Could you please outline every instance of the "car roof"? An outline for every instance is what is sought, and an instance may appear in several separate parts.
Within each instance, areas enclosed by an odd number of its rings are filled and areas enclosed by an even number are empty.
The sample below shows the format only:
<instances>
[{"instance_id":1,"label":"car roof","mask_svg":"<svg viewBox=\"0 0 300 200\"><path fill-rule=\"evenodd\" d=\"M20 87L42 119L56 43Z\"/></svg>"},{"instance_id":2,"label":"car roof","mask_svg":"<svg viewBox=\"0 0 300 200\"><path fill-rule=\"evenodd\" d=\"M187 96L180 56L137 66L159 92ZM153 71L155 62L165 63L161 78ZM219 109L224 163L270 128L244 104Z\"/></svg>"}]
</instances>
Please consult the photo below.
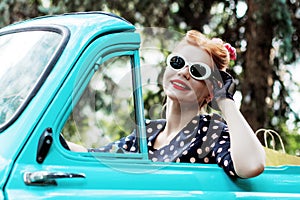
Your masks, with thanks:
<instances>
[{"instance_id":1,"label":"car roof","mask_svg":"<svg viewBox=\"0 0 300 200\"><path fill-rule=\"evenodd\" d=\"M7 31L11 31L16 29L20 29L28 27L39 26L63 26L69 29L71 34L76 34L79 30L79 32L83 31L90 35L97 34L102 34L114 32L129 31L134 31L135 27L131 23L124 19L114 14L105 12L97 11L91 12L82 12L70 13L58 15L49 15L35 18L15 23L0 29L0 34Z\"/></svg>"}]
</instances>

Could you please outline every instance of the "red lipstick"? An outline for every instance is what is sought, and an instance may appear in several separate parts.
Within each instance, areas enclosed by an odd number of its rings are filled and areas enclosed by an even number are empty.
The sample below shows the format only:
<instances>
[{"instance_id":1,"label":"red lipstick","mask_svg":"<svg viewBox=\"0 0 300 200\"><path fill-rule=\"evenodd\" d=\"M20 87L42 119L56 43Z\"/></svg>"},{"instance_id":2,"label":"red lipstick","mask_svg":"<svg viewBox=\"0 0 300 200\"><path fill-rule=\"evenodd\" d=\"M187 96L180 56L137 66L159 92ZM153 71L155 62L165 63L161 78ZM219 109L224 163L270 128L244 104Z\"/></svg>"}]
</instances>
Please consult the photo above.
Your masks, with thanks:
<instances>
[{"instance_id":1,"label":"red lipstick","mask_svg":"<svg viewBox=\"0 0 300 200\"><path fill-rule=\"evenodd\" d=\"M184 91L190 90L190 86L189 88L188 85L184 82L180 80L176 79L178 80L172 80L170 81L174 88L179 90Z\"/></svg>"}]
</instances>

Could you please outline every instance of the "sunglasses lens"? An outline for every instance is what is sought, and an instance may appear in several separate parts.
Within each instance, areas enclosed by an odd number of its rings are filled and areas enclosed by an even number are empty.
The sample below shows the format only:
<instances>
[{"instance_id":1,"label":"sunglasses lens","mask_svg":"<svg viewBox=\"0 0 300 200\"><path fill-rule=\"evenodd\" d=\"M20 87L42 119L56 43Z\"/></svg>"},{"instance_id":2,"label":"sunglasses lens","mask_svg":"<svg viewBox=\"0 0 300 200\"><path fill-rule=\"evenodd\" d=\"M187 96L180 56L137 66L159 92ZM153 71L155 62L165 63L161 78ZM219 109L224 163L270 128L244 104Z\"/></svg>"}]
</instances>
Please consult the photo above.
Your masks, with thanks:
<instances>
[{"instance_id":1,"label":"sunglasses lens","mask_svg":"<svg viewBox=\"0 0 300 200\"><path fill-rule=\"evenodd\" d=\"M200 79L204 78L207 74L208 73L206 67L205 67L200 64L193 64L190 68L190 72L195 78Z\"/></svg>"},{"instance_id":2,"label":"sunglasses lens","mask_svg":"<svg viewBox=\"0 0 300 200\"><path fill-rule=\"evenodd\" d=\"M184 67L185 66L185 62L184 59L178 56L174 56L170 59L169 63L170 61L170 66L175 69L180 69Z\"/></svg>"}]
</instances>

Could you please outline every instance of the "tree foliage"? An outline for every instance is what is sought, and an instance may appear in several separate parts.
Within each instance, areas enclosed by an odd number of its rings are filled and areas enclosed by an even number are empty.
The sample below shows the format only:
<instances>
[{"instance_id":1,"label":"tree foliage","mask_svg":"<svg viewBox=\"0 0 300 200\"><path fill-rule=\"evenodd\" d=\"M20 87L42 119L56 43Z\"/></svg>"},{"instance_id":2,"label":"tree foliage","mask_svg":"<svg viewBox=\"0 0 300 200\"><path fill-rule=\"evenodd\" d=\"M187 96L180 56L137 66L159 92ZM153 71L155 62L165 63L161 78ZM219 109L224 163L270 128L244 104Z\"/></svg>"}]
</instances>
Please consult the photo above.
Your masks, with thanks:
<instances>
[{"instance_id":1,"label":"tree foliage","mask_svg":"<svg viewBox=\"0 0 300 200\"><path fill-rule=\"evenodd\" d=\"M238 59L229 70L240 82L238 89L242 95L242 112L254 130L262 127L271 128L279 132L283 138L293 137L295 142L291 144L285 139L285 143L293 149L300 148L294 143L299 143L299 128L300 121L297 111L292 106L291 92L299 92L299 84L293 80L290 64L299 61L300 19L300 2L296 0L212 0L208 1L190 0L145 0L141 1L135 0L122 1L118 0L43 0L32 0L28 1L20 0L2 0L0 4L0 27L14 22L41 15L50 14L57 14L69 12L101 10L113 12L125 18L138 27L162 27L183 33L190 29L197 29L213 37L220 37L235 46L238 51ZM155 94L150 93L145 98L145 107L150 107L151 102L156 101ZM245 13L241 13L242 8L246 8Z\"/></svg>"}]
</instances>

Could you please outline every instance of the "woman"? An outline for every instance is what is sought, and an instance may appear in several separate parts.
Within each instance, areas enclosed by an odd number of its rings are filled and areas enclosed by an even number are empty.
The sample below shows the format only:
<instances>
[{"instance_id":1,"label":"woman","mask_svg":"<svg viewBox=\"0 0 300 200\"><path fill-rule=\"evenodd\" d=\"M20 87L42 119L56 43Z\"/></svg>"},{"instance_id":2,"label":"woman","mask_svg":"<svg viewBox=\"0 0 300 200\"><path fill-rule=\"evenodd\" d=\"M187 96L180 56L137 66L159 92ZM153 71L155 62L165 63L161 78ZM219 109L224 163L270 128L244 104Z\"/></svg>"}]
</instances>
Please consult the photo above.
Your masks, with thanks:
<instances>
[{"instance_id":1,"label":"woman","mask_svg":"<svg viewBox=\"0 0 300 200\"><path fill-rule=\"evenodd\" d=\"M166 106L166 120L155 120L147 122L146 126L149 154L149 158L153 161L173 162L208 163L217 163L230 176L248 178L256 176L263 172L265 163L265 156L263 148L251 128L237 108L233 100L233 96L235 89L233 79L229 74L225 72L231 59L235 59L235 49L220 39L209 39L197 31L193 30L188 32L184 38L167 58L167 65L163 80L163 87L167 97ZM112 149L119 148L125 151L136 152L137 148L135 132L119 141L98 149L90 149L87 151L109 151ZM210 115L206 113L206 108L208 104L214 108L220 110L226 121L226 122L217 114ZM71 150L78 151L87 150L68 142Z\"/></svg>"}]
</instances>

